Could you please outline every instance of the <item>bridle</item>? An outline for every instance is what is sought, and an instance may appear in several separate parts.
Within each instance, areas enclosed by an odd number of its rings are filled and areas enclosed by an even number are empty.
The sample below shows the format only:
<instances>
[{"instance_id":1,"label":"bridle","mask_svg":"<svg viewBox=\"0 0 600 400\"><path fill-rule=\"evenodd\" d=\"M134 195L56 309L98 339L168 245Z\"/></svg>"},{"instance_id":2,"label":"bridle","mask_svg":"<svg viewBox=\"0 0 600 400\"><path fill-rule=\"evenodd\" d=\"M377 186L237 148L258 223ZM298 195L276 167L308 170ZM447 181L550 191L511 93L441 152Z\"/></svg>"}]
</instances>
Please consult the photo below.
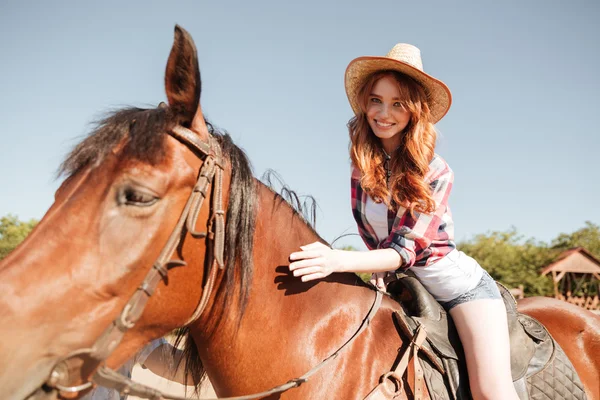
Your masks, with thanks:
<instances>
[{"instance_id":1,"label":"bridle","mask_svg":"<svg viewBox=\"0 0 600 400\"><path fill-rule=\"evenodd\" d=\"M45 388L55 389L64 397L76 396L80 392L90 389L95 384L114 389L122 393L155 400L169 399L176 400L186 400L182 397L166 395L155 389L132 381L102 364L117 348L126 332L134 326L141 316L146 305L160 281L166 279L170 267L187 265L184 261L170 259L181 240L184 226L193 238L208 238L212 245L208 245L206 251L210 261L208 277L205 281L201 298L194 312L183 326L187 326L198 319L204 310L214 288L218 269L224 269L224 250L225 228L223 204L223 178L224 162L221 148L216 138L210 135L208 143L199 139L198 135L189 129L178 125L171 129L168 133L194 151L204 162L199 172L197 181L177 223L159 256L142 283L129 300L118 317L108 327L91 348L77 350L59 360L53 368L48 379L44 384ZM380 307L383 292L378 291L368 313L355 333L333 353L303 375L267 391L250 395L228 398L222 400L246 400L262 398L298 387L319 370L332 362L367 328ZM206 232L195 231L199 212L212 184L212 202ZM39 389L28 398L32 400L44 389ZM91 381L84 378L93 374Z\"/></svg>"},{"instance_id":2,"label":"bridle","mask_svg":"<svg viewBox=\"0 0 600 400\"><path fill-rule=\"evenodd\" d=\"M194 239L207 238L213 246L207 245L207 256L211 257L208 276L203 287L202 296L194 312L184 325L186 326L198 319L204 310L214 288L218 269L224 269L224 243L225 229L223 203L223 176L224 162L221 148L216 138L210 135L208 143L201 140L196 133L178 124L167 133L189 147L204 161L198 175L197 181L188 199L180 217L160 254L142 283L126 304L120 314L106 329L91 348L79 349L60 359L53 368L45 385L60 392L73 395L90 388L95 380L102 379L102 375L111 375L111 370L102 364L117 348L126 332L135 326L160 280L166 281L170 267L187 265L183 260L170 260L181 239L184 226ZM212 183L212 203L206 231L202 232L196 230L197 219ZM97 369L91 381L84 379Z\"/></svg>"}]
</instances>

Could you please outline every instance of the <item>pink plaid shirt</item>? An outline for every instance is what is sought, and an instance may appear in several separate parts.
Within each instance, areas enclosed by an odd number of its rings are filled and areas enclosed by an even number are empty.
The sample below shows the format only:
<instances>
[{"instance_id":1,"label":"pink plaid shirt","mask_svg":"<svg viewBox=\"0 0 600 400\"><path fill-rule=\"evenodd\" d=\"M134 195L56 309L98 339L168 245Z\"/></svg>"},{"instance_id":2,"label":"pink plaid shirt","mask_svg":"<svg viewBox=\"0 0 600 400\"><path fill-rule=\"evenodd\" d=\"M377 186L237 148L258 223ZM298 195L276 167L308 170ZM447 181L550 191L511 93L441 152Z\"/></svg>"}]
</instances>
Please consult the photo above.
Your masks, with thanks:
<instances>
[{"instance_id":1,"label":"pink plaid shirt","mask_svg":"<svg viewBox=\"0 0 600 400\"><path fill-rule=\"evenodd\" d=\"M453 172L445 161L436 154L430 163L425 179L429 184L436 209L431 215L414 211L414 218L406 208L400 207L397 214L388 209L388 237L380 241L373 228L369 223L369 215L365 215L365 208L367 196L360 185L360 171L352 165L351 186L351 200L353 215L357 224L359 233L368 249L392 248L398 252L401 258L400 270L415 266L424 267L437 261L456 248L454 241L454 226L448 202L448 198L453 184Z\"/></svg>"}]
</instances>

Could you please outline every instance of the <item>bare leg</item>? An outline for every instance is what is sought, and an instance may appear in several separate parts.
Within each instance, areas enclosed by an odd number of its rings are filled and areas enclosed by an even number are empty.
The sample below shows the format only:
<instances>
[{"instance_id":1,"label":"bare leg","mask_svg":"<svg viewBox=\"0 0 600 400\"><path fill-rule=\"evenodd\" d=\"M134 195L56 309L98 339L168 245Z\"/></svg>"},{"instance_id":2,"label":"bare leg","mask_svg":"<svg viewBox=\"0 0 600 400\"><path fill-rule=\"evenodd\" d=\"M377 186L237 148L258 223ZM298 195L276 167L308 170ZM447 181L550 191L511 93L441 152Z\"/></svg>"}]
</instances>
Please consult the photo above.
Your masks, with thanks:
<instances>
[{"instance_id":1,"label":"bare leg","mask_svg":"<svg viewBox=\"0 0 600 400\"><path fill-rule=\"evenodd\" d=\"M449 311L454 321L464 348L469 376L471 392L475 400L485 399L512 400L519 399L512 382L510 359L510 347L505 307L503 301L498 299L480 299L457 305Z\"/></svg>"}]
</instances>

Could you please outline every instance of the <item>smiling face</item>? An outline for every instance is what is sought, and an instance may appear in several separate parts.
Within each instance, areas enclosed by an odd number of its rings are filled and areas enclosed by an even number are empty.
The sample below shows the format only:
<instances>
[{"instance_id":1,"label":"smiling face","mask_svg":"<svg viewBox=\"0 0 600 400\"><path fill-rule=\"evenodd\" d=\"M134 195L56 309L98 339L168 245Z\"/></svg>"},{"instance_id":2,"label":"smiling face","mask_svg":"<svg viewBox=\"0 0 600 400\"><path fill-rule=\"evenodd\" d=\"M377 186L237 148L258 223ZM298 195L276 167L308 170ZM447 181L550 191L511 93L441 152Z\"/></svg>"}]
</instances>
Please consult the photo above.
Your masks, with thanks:
<instances>
[{"instance_id":1,"label":"smiling face","mask_svg":"<svg viewBox=\"0 0 600 400\"><path fill-rule=\"evenodd\" d=\"M402 133L407 126L411 117L410 113L403 105L399 88L399 84L391 75L385 75L376 82L367 98L366 111L367 120L373 132L380 140L386 152L389 154L395 150L400 144Z\"/></svg>"}]
</instances>

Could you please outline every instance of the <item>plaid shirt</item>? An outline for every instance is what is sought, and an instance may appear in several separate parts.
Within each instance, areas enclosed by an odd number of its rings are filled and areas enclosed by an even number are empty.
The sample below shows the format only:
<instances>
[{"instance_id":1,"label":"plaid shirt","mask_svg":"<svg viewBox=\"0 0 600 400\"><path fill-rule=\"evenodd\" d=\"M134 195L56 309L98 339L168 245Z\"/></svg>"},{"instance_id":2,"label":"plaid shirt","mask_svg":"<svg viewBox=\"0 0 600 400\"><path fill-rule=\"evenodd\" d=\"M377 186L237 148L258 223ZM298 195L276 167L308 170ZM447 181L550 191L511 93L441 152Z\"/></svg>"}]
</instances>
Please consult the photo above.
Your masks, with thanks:
<instances>
[{"instance_id":1,"label":"plaid shirt","mask_svg":"<svg viewBox=\"0 0 600 400\"><path fill-rule=\"evenodd\" d=\"M400 207L397 214L388 209L388 229L389 235L384 240L379 240L364 211L368 194L360 186L360 171L352 165L351 186L351 200L353 215L357 224L359 233L366 245L370 249L391 248L397 251L401 258L401 264L399 269L406 269L413 266L426 267L442 258L456 247L454 240L454 226L448 202L448 198L453 184L453 172L445 161L436 154L430 163L425 179L429 184L436 209L431 215L414 211L414 218L405 207Z\"/></svg>"}]
</instances>

